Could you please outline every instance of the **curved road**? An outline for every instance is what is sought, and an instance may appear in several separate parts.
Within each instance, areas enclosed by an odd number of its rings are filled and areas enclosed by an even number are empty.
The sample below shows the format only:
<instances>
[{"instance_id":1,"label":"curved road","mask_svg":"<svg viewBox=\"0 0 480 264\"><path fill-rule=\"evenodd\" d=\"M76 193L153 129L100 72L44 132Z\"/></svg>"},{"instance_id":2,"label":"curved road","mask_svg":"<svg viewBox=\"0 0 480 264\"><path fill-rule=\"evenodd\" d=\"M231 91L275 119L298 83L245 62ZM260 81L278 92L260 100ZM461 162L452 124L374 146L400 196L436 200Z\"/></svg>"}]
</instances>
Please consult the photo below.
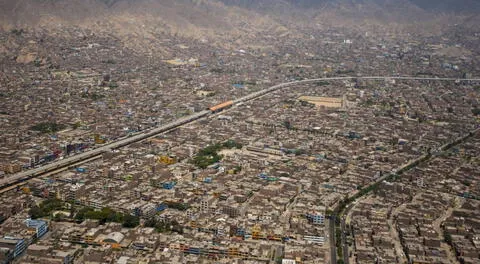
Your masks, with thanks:
<instances>
[{"instance_id":1,"label":"curved road","mask_svg":"<svg viewBox=\"0 0 480 264\"><path fill-rule=\"evenodd\" d=\"M204 110L189 116L184 117L166 124L159 127L143 131L138 133L133 136L124 138L85 152L36 168L24 171L4 178L0 180L0 188L4 188L27 180L61 168L66 168L74 164L90 158L98 156L107 151L125 146L138 141L155 136L181 126L195 121L213 113L209 110ZM319 81L342 80L350 80L354 79L369 80L407 80L430 81L469 81L480 82L480 78L467 79L451 78L428 78L400 76L369 76L365 77L349 76L344 77L330 77L295 81L279 84L245 96L237 99L233 101L233 105L253 100L261 96L293 85L310 83Z\"/></svg>"}]
</instances>

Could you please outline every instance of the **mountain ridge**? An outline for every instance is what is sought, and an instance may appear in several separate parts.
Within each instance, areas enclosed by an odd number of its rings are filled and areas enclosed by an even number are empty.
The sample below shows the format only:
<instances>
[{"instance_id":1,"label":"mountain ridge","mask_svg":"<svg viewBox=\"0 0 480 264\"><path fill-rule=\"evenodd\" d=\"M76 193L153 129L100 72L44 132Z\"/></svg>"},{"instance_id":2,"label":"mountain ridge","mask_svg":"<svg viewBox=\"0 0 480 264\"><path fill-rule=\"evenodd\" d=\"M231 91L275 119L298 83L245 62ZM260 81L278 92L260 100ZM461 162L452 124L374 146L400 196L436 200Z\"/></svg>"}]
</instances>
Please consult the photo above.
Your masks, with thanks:
<instances>
[{"instance_id":1,"label":"mountain ridge","mask_svg":"<svg viewBox=\"0 0 480 264\"><path fill-rule=\"evenodd\" d=\"M255 43L258 36L266 36L271 35L294 38L310 37L307 33L301 33L306 29L316 29L332 27L348 27L366 30L370 27L381 28L391 26L396 29L403 27L407 30L417 30L433 34L444 29L446 24L458 24L472 15L459 15L429 11L412 3L418 0L308 0L189 0L15 0L0 0L0 28L7 30L18 28L34 28L56 32L60 26L72 26L115 35L127 41L135 41L140 38L156 40L159 32L178 35L199 40L213 42L217 41L227 45L235 46L239 43ZM472 0L459 0L463 1L476 1Z\"/></svg>"},{"instance_id":2,"label":"mountain ridge","mask_svg":"<svg viewBox=\"0 0 480 264\"><path fill-rule=\"evenodd\" d=\"M177 18L183 17L197 24L199 16L212 18L212 23L218 22L216 18L225 17L220 20L228 20L228 16L239 14L247 17L261 15L279 21L293 19L297 21L310 19L323 13L337 13L341 16L346 16L350 19L360 18L381 19L385 22L404 22L428 19L436 14L430 10L438 6L450 6L452 0L441 0L434 6L427 6L424 0L260 0L129 0L0 0L0 20L4 23L14 23L37 24L39 20L48 17L63 18L64 22L70 20L74 21L80 19L98 19L116 12L127 13L133 13L149 15L160 15L168 17L174 14L178 14ZM467 2L471 7L466 10L476 10L476 0L456 0ZM227 25L232 23L223 23L221 25Z\"/></svg>"}]
</instances>

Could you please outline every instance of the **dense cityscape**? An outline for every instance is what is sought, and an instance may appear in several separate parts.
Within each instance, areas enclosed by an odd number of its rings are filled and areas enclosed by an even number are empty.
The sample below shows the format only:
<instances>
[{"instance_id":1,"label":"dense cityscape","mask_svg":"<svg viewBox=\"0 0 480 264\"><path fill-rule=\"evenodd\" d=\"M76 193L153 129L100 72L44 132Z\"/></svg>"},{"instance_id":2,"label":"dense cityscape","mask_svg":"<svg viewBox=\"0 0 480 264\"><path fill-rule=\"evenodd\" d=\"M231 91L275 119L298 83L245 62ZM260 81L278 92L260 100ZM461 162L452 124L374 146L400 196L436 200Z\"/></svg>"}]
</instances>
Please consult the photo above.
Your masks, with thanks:
<instances>
[{"instance_id":1,"label":"dense cityscape","mask_svg":"<svg viewBox=\"0 0 480 264\"><path fill-rule=\"evenodd\" d=\"M0 138L0 263L239 263L295 264L300 263L365 263L480 264L480 28L448 23L441 32L427 34L427 21L416 30L398 25L381 26L307 25L275 18L284 28L258 25L242 16L243 12L258 12L243 6L212 1L192 1L189 11L220 8L239 12L235 26L248 33L236 36L206 28L204 36L155 29L155 25L142 26L132 32L122 32L106 18L89 27L49 21L41 27L17 22L0 26L0 118L2 122ZM110 9L123 1L104 1Z\"/></svg>"}]
</instances>

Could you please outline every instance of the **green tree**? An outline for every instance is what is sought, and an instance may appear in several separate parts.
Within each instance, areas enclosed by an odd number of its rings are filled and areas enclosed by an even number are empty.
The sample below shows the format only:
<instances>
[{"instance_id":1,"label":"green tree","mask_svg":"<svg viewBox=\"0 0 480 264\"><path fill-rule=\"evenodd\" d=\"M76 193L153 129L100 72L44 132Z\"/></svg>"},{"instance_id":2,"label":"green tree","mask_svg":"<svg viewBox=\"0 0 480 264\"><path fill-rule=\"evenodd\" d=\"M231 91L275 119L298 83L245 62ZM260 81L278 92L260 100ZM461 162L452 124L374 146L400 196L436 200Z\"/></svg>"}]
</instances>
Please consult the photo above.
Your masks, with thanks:
<instances>
[{"instance_id":1,"label":"green tree","mask_svg":"<svg viewBox=\"0 0 480 264\"><path fill-rule=\"evenodd\" d=\"M228 140L221 145L225 148L231 149L234 148L240 149L244 146L242 144L235 142L237 141L232 140Z\"/></svg>"},{"instance_id":2,"label":"green tree","mask_svg":"<svg viewBox=\"0 0 480 264\"><path fill-rule=\"evenodd\" d=\"M66 125L62 124L58 124L54 122L42 122L44 123L40 123L31 127L30 126L30 130L38 131L42 133L53 133L57 132L66 128Z\"/></svg>"},{"instance_id":3,"label":"green tree","mask_svg":"<svg viewBox=\"0 0 480 264\"><path fill-rule=\"evenodd\" d=\"M35 205L36 206L31 207L29 211L29 214L32 219L36 219L40 218L44 216L44 214L43 210L39 207Z\"/></svg>"},{"instance_id":4,"label":"green tree","mask_svg":"<svg viewBox=\"0 0 480 264\"><path fill-rule=\"evenodd\" d=\"M131 214L126 214L123 218L123 227L132 228L133 228L139 225L139 218L135 216L129 215Z\"/></svg>"},{"instance_id":5,"label":"green tree","mask_svg":"<svg viewBox=\"0 0 480 264\"><path fill-rule=\"evenodd\" d=\"M75 129L77 129L81 127L81 123L82 122L79 121L75 122L73 125L72 123L72 128Z\"/></svg>"},{"instance_id":6,"label":"green tree","mask_svg":"<svg viewBox=\"0 0 480 264\"><path fill-rule=\"evenodd\" d=\"M477 116L480 115L480 108L477 107L472 109L472 114Z\"/></svg>"},{"instance_id":7,"label":"green tree","mask_svg":"<svg viewBox=\"0 0 480 264\"><path fill-rule=\"evenodd\" d=\"M64 208L64 202L60 200L56 199L48 199L41 202L39 206L35 205L29 210L29 214L32 219L36 219L38 218L50 216L51 213L56 210L60 210Z\"/></svg>"},{"instance_id":8,"label":"green tree","mask_svg":"<svg viewBox=\"0 0 480 264\"><path fill-rule=\"evenodd\" d=\"M447 244L452 245L452 239L451 235L447 232L444 232L444 240Z\"/></svg>"},{"instance_id":9,"label":"green tree","mask_svg":"<svg viewBox=\"0 0 480 264\"><path fill-rule=\"evenodd\" d=\"M283 122L284 127L288 130L291 130L293 127L290 121L286 120Z\"/></svg>"}]
</instances>

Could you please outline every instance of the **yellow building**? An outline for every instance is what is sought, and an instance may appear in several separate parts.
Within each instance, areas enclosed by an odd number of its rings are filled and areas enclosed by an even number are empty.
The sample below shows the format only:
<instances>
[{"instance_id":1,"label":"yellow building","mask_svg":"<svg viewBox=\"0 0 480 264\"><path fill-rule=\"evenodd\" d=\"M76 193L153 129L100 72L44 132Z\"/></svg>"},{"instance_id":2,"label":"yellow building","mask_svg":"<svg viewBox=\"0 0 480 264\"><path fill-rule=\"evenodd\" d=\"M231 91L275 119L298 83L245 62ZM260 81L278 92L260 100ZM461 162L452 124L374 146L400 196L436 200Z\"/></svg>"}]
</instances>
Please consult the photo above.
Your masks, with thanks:
<instances>
[{"instance_id":1,"label":"yellow building","mask_svg":"<svg viewBox=\"0 0 480 264\"><path fill-rule=\"evenodd\" d=\"M197 227L197 225L196 221L191 221L190 223L190 227L194 229L198 228Z\"/></svg>"},{"instance_id":2,"label":"yellow building","mask_svg":"<svg viewBox=\"0 0 480 264\"><path fill-rule=\"evenodd\" d=\"M159 157L158 161L161 163L169 165L175 164L177 161L176 162L176 157L170 155L166 156L168 155L163 155Z\"/></svg>"},{"instance_id":3,"label":"yellow building","mask_svg":"<svg viewBox=\"0 0 480 264\"><path fill-rule=\"evenodd\" d=\"M239 253L238 248L236 247L230 247L228 250L228 255L231 257L237 257Z\"/></svg>"},{"instance_id":4,"label":"yellow building","mask_svg":"<svg viewBox=\"0 0 480 264\"><path fill-rule=\"evenodd\" d=\"M22 191L26 194L30 194L31 192L29 187L22 187Z\"/></svg>"},{"instance_id":5,"label":"yellow building","mask_svg":"<svg viewBox=\"0 0 480 264\"><path fill-rule=\"evenodd\" d=\"M95 144L104 144L106 142L105 138L100 136L99 134L95 134L94 137Z\"/></svg>"}]
</instances>

